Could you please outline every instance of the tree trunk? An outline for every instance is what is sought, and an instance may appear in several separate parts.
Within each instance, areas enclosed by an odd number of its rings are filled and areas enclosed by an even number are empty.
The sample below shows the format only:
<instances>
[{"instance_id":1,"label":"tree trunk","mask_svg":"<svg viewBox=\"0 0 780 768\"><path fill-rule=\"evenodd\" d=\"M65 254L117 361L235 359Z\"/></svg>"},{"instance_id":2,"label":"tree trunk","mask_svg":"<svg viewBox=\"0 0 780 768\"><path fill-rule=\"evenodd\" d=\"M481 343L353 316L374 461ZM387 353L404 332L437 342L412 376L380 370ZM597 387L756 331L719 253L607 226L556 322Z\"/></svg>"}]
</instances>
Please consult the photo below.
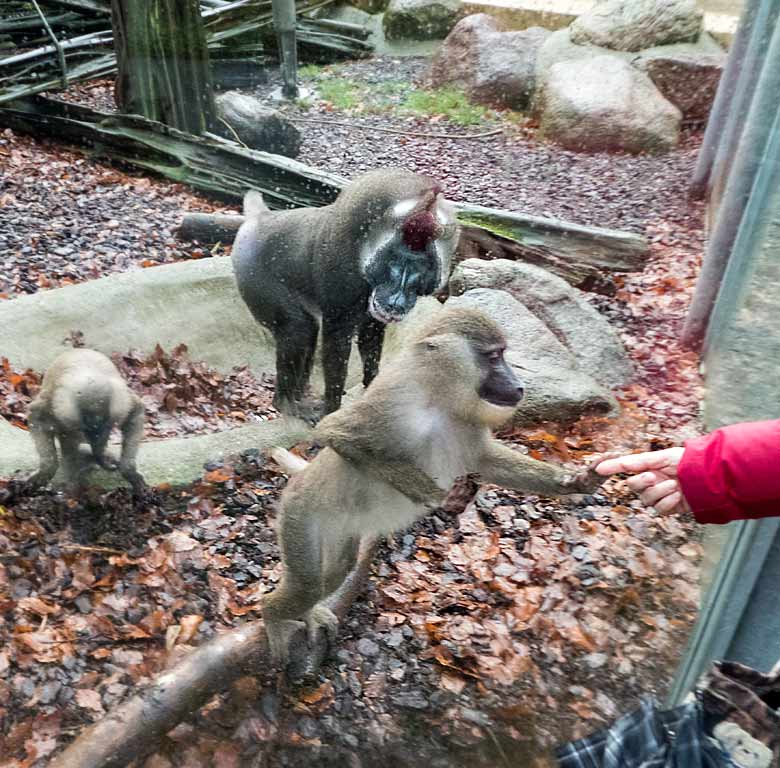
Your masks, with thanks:
<instances>
[{"instance_id":1,"label":"tree trunk","mask_svg":"<svg viewBox=\"0 0 780 768\"><path fill-rule=\"evenodd\" d=\"M201 135L213 129L215 122L215 109L208 51L198 0L112 0L112 22L118 69L115 93L118 108L126 114L136 114L195 135Z\"/></svg>"}]
</instances>

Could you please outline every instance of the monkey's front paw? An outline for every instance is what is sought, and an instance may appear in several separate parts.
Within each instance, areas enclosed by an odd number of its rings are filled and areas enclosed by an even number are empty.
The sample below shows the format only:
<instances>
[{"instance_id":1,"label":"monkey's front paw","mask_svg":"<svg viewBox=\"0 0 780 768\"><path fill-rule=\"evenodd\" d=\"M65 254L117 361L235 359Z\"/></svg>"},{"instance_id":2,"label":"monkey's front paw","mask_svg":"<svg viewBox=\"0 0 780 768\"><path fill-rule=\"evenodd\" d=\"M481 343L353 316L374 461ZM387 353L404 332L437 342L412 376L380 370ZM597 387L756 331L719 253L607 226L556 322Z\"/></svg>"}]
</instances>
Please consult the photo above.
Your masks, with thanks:
<instances>
[{"instance_id":1,"label":"monkey's front paw","mask_svg":"<svg viewBox=\"0 0 780 768\"><path fill-rule=\"evenodd\" d=\"M266 620L265 626L271 658L273 663L281 669L285 669L289 660L290 650L290 644L294 635L303 629L306 625L302 621L294 620L288 620L270 621Z\"/></svg>"},{"instance_id":2,"label":"monkey's front paw","mask_svg":"<svg viewBox=\"0 0 780 768\"><path fill-rule=\"evenodd\" d=\"M574 474L571 480L571 493L575 493L590 494L597 490L604 482L606 478L596 473L594 466L589 467L581 470Z\"/></svg>"},{"instance_id":3,"label":"monkey's front paw","mask_svg":"<svg viewBox=\"0 0 780 768\"><path fill-rule=\"evenodd\" d=\"M325 605L319 604L313 607L307 614L305 619L308 630L310 644L314 646L320 628L324 629L329 643L333 643L337 635L339 622L337 616L328 608Z\"/></svg>"}]
</instances>

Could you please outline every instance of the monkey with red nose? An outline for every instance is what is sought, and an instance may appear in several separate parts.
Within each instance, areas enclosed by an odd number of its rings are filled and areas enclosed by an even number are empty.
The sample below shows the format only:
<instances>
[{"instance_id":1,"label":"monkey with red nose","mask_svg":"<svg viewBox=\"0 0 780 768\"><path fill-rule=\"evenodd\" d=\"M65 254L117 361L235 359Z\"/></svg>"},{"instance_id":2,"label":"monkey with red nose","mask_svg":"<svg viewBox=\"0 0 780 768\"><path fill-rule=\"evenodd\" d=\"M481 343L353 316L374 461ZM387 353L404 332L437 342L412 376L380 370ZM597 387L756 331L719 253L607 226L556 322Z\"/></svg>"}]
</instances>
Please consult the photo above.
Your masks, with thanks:
<instances>
[{"instance_id":1,"label":"monkey with red nose","mask_svg":"<svg viewBox=\"0 0 780 768\"><path fill-rule=\"evenodd\" d=\"M258 192L248 191L244 203L246 220L235 238L232 255L239 292L255 318L273 333L276 344L276 390L274 404L280 411L315 422L321 415L336 411L341 403L352 339L356 332L363 368L363 383L367 386L377 374L386 324L400 320L414 307L418 296L433 294L445 286L449 277L459 232L454 210L443 198L437 181L403 169L383 169L360 176L340 193L335 202L325 207L270 212ZM323 405L306 400L306 388L310 377L320 325L322 329L322 358L326 392Z\"/></svg>"}]
</instances>

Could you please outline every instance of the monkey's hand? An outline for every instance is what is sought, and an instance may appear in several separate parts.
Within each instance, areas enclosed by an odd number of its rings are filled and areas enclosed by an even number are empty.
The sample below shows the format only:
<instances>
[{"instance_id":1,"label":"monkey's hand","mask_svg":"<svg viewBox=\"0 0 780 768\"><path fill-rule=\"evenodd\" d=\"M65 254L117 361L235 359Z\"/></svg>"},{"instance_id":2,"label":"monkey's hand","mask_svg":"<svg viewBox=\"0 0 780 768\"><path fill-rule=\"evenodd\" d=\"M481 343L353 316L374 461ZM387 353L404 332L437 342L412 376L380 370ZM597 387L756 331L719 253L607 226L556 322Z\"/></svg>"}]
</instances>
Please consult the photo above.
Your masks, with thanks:
<instances>
[{"instance_id":1,"label":"monkey's hand","mask_svg":"<svg viewBox=\"0 0 780 768\"><path fill-rule=\"evenodd\" d=\"M590 494L597 490L604 482L607 478L596 473L596 468L599 464L607 459L615 457L620 454L608 453L593 457L586 468L581 469L572 475L570 483L575 490L570 493L577 493Z\"/></svg>"}]
</instances>

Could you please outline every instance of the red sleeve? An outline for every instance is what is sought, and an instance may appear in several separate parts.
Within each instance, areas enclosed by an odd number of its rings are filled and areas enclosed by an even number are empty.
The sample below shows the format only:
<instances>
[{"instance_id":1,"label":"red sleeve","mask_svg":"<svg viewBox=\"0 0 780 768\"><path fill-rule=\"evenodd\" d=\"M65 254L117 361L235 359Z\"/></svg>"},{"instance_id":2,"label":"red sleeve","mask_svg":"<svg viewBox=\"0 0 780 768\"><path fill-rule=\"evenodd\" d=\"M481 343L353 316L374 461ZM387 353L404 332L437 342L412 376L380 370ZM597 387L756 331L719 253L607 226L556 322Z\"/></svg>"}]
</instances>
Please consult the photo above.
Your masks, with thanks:
<instances>
[{"instance_id":1,"label":"red sleeve","mask_svg":"<svg viewBox=\"0 0 780 768\"><path fill-rule=\"evenodd\" d=\"M683 493L698 522L722 524L737 520L780 515L780 420L736 424L719 429L707 435L687 441L684 453L678 468L678 475Z\"/></svg>"}]
</instances>

